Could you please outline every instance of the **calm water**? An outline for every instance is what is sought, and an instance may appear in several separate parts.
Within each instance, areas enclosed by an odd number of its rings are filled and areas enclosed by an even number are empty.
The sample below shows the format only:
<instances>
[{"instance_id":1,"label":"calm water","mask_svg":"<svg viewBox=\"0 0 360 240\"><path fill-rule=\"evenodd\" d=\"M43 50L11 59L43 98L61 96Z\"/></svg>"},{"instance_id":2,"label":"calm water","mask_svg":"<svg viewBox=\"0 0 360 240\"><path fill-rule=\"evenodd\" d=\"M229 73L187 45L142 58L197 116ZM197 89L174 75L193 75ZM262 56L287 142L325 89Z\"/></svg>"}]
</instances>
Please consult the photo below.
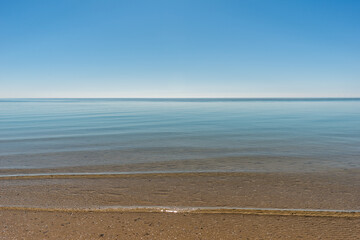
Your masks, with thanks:
<instances>
[{"instance_id":1,"label":"calm water","mask_svg":"<svg viewBox=\"0 0 360 240\"><path fill-rule=\"evenodd\" d=\"M105 166L118 166L117 171L123 166L139 166L130 169L145 171L159 170L164 171L272 171L306 171L339 168L360 168L360 99L283 100L275 99L271 100L259 99L255 100L241 99L56 99L18 99L14 100L0 99L0 169L15 169L71 167L80 166L99 166L99 172Z\"/></svg>"}]
</instances>

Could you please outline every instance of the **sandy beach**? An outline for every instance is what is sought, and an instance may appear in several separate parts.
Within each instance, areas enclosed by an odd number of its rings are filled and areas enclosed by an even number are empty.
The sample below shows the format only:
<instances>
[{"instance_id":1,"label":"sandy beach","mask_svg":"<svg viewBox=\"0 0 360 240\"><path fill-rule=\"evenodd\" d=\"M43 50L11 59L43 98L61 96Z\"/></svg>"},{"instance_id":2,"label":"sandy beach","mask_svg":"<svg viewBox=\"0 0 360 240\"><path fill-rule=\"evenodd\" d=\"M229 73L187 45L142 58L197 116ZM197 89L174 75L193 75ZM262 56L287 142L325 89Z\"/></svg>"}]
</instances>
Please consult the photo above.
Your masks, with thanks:
<instances>
[{"instance_id":1,"label":"sandy beach","mask_svg":"<svg viewBox=\"0 0 360 240\"><path fill-rule=\"evenodd\" d=\"M360 214L350 215L345 212L360 209L360 175L357 170L338 170L333 172L315 173L179 173L90 175L38 175L1 177L0 202L1 239L212 239L356 239L360 234ZM127 207L153 207L164 206L171 208L182 207L198 207L220 209L217 213L167 212L121 211ZM298 214L273 212L269 213L231 211L223 212L222 208L236 208L286 209L297 209L300 213L304 210L316 210L311 213ZM338 214L321 214L318 210L339 210Z\"/></svg>"},{"instance_id":2,"label":"sandy beach","mask_svg":"<svg viewBox=\"0 0 360 240\"><path fill-rule=\"evenodd\" d=\"M360 235L360 218L355 218L280 216L266 216L231 214L193 214L171 213L88 213L18 211L0 211L0 218L1 230L0 239L101 239L357 239Z\"/></svg>"}]
</instances>

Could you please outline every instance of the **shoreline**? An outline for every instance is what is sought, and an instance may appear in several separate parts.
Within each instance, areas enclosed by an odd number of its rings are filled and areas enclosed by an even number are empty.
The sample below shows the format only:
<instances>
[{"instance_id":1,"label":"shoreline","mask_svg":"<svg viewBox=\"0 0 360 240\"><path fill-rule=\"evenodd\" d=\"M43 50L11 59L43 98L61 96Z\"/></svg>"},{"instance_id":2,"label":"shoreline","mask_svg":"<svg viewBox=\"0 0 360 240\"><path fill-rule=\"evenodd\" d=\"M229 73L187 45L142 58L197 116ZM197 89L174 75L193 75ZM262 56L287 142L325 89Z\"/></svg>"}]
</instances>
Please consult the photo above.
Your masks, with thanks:
<instances>
[{"instance_id":1,"label":"shoreline","mask_svg":"<svg viewBox=\"0 0 360 240\"><path fill-rule=\"evenodd\" d=\"M104 208L114 206L144 206L197 207L269 209L313 209L346 210L360 210L360 175L357 170L352 172L304 173L286 173L228 172L178 173L153 173L127 174L59 175L55 174L24 176L14 176L0 177L1 190L0 206L11 206L61 208Z\"/></svg>"},{"instance_id":2,"label":"shoreline","mask_svg":"<svg viewBox=\"0 0 360 240\"><path fill-rule=\"evenodd\" d=\"M360 175L358 170L333 171L305 173L254 172L160 173L89 175L84 174L60 175L53 173L44 175L0 177L0 240L15 239L181 239L312 239L320 238L327 239L356 239L360 234Z\"/></svg>"},{"instance_id":3,"label":"shoreline","mask_svg":"<svg viewBox=\"0 0 360 240\"><path fill-rule=\"evenodd\" d=\"M163 169L146 170L143 168L138 169L135 167L134 169L130 168L139 164L131 164L129 165L111 165L89 166L88 167L82 166L70 167L48 168L31 168L27 169L7 168L0 169L0 180L23 179L40 179L73 178L107 178L116 177L120 178L122 177L127 178L135 176L149 176L153 177L160 176L195 176L226 175L257 174L271 174L296 175L307 174L328 176L331 175L347 175L360 174L360 168L330 168L319 170L305 170L301 171L283 170L257 170L253 169L235 170L214 170L210 169L202 170L195 169L185 170ZM157 165L154 163L150 163L150 165Z\"/></svg>"},{"instance_id":4,"label":"shoreline","mask_svg":"<svg viewBox=\"0 0 360 240\"><path fill-rule=\"evenodd\" d=\"M360 210L344 210L322 209L287 209L265 208L250 208L228 207L182 207L160 206L117 206L93 208L57 208L35 207L13 206L0 206L0 211L20 211L43 212L60 212L85 213L89 212L94 213L169 213L208 214L228 214L251 215L258 215L263 216L267 215L274 216L295 216L318 217L329 217L352 218L360 218Z\"/></svg>"}]
</instances>

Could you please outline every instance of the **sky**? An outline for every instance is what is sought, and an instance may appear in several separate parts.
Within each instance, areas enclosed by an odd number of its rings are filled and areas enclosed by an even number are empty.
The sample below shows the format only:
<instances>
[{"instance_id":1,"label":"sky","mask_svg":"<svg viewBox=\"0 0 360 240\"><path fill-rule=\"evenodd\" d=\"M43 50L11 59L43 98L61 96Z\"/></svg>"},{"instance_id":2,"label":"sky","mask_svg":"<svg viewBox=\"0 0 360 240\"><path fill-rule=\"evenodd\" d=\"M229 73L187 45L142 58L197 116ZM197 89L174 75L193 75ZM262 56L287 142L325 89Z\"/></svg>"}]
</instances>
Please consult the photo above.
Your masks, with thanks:
<instances>
[{"instance_id":1,"label":"sky","mask_svg":"<svg viewBox=\"0 0 360 240\"><path fill-rule=\"evenodd\" d=\"M354 0L216 0L143 0L13 0L0 2L0 98L48 98L77 97L81 98L116 97L313 97L360 97L360 1Z\"/></svg>"}]
</instances>

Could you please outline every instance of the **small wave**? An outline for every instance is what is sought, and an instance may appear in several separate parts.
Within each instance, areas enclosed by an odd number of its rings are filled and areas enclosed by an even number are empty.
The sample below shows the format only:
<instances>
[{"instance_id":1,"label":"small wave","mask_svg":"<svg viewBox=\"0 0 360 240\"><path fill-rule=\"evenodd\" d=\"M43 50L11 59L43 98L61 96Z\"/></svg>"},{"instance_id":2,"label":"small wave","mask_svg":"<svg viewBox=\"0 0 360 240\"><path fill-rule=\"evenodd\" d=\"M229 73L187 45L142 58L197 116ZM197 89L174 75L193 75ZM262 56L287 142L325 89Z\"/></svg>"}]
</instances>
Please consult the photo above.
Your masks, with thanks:
<instances>
[{"instance_id":1,"label":"small wave","mask_svg":"<svg viewBox=\"0 0 360 240\"><path fill-rule=\"evenodd\" d=\"M290 216L324 217L335 217L356 218L360 218L360 210L341 210L319 209L288 209L266 208L250 208L228 207L183 207L161 206L110 206L94 208L51 208L37 207L15 206L0 206L0 210L38 211L53 212L108 212L131 213L179 213L202 214L231 214L254 215Z\"/></svg>"}]
</instances>

